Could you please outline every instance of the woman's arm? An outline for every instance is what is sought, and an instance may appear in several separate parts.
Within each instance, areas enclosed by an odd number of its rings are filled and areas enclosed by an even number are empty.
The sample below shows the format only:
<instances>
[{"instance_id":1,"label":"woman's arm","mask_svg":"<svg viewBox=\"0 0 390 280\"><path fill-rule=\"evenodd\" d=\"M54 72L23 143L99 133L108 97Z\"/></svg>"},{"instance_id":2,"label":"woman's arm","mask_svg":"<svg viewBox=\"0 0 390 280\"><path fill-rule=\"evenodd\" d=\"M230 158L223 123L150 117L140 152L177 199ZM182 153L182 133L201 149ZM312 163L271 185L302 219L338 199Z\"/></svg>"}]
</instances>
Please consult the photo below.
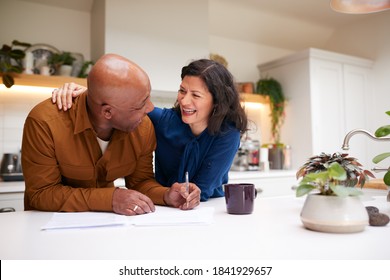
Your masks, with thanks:
<instances>
[{"instance_id":1,"label":"woman's arm","mask_svg":"<svg viewBox=\"0 0 390 280\"><path fill-rule=\"evenodd\" d=\"M235 155L240 145L240 135L237 130L233 130L228 133L216 139L208 151L206 156L203 159L202 164L195 175L192 180L201 190L201 201L206 201L211 197L219 197L223 196L222 185L228 182L228 174Z\"/></svg>"},{"instance_id":2,"label":"woman's arm","mask_svg":"<svg viewBox=\"0 0 390 280\"><path fill-rule=\"evenodd\" d=\"M52 93L52 101L53 103L57 103L58 109L61 110L66 111L71 108L72 104L72 98L73 98L79 95L87 90L87 88L83 86L73 83L66 83L57 89L54 89Z\"/></svg>"}]
</instances>

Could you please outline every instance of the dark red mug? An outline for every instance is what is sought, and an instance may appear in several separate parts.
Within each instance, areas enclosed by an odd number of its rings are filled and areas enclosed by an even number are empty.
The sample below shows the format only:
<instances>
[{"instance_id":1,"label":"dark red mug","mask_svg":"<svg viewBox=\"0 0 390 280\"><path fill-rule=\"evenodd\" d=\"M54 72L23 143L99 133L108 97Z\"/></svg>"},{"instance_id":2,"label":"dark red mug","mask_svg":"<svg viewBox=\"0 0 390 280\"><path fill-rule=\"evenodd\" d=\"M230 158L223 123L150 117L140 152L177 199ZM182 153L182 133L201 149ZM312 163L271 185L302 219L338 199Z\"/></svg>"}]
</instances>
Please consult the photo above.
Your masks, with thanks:
<instances>
[{"instance_id":1,"label":"dark red mug","mask_svg":"<svg viewBox=\"0 0 390 280\"><path fill-rule=\"evenodd\" d=\"M226 206L228 214L252 214L254 207L254 201L257 195L257 191L254 184L248 183L239 183L235 184L225 184L224 186Z\"/></svg>"}]
</instances>

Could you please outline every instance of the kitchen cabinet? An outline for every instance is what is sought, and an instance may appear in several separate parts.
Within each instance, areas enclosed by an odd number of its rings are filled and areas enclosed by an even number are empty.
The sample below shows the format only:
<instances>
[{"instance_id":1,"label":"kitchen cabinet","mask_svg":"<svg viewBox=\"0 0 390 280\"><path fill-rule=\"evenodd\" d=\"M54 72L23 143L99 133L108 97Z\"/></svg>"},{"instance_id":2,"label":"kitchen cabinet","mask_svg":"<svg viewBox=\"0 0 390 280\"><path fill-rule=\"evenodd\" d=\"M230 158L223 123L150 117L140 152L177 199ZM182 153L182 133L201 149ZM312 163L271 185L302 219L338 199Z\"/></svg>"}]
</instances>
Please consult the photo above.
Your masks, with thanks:
<instances>
[{"instance_id":1,"label":"kitchen cabinet","mask_svg":"<svg viewBox=\"0 0 390 280\"><path fill-rule=\"evenodd\" d=\"M370 75L372 70L373 61L361 58L317 49L309 49L274 61L259 65L260 75L272 77L278 80L282 85L287 101L285 124L282 128L282 141L292 146L293 155L292 160L293 168L298 169L310 156L324 152L331 153L340 151L345 135L351 130L357 128L366 128L368 124L368 112L372 98ZM357 158L363 165L367 165L370 161L368 157L368 142L366 137L355 137L348 153Z\"/></svg>"},{"instance_id":2,"label":"kitchen cabinet","mask_svg":"<svg viewBox=\"0 0 390 280\"><path fill-rule=\"evenodd\" d=\"M1 182L0 180L0 209L2 208L6 208L10 207L13 208L17 211L23 211L24 209L24 182Z\"/></svg>"},{"instance_id":3,"label":"kitchen cabinet","mask_svg":"<svg viewBox=\"0 0 390 280\"><path fill-rule=\"evenodd\" d=\"M229 173L229 183L250 183L254 184L257 189L261 189L260 197L269 197L289 195L294 194L293 188L297 181L295 175L297 171L291 170L271 170L267 172L261 171L243 171L245 172L231 171Z\"/></svg>"}]
</instances>

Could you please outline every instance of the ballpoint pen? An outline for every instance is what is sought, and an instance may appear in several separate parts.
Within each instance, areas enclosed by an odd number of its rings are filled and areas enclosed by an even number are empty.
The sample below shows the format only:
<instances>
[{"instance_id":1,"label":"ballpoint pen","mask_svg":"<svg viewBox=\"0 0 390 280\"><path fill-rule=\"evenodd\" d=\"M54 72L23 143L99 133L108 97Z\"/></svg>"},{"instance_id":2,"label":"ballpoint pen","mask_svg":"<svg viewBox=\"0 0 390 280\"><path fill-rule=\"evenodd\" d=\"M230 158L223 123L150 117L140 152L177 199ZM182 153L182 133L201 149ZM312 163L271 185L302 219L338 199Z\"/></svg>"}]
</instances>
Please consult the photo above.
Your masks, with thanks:
<instances>
[{"instance_id":1,"label":"ballpoint pen","mask_svg":"<svg viewBox=\"0 0 390 280\"><path fill-rule=\"evenodd\" d=\"M189 175L188 170L185 174L186 191L187 196L189 193ZM188 206L188 201L186 202L187 204L187 208Z\"/></svg>"},{"instance_id":2,"label":"ballpoint pen","mask_svg":"<svg viewBox=\"0 0 390 280\"><path fill-rule=\"evenodd\" d=\"M185 178L186 188L186 193L189 193L189 175L188 170L185 174Z\"/></svg>"}]
</instances>

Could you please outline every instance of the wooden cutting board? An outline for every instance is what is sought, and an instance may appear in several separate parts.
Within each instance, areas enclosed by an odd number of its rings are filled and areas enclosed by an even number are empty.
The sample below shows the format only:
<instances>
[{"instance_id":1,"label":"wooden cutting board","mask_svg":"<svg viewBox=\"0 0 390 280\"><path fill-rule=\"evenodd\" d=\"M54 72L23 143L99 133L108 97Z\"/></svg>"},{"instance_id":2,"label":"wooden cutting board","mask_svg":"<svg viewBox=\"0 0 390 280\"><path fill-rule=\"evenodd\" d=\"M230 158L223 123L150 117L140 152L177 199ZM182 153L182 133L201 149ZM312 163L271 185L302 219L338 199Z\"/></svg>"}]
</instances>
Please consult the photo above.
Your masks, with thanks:
<instances>
[{"instance_id":1,"label":"wooden cutting board","mask_svg":"<svg viewBox=\"0 0 390 280\"><path fill-rule=\"evenodd\" d=\"M388 188L388 187L383 181L383 179L371 179L368 181L366 181L363 187L364 188L380 189L387 190Z\"/></svg>"}]
</instances>

